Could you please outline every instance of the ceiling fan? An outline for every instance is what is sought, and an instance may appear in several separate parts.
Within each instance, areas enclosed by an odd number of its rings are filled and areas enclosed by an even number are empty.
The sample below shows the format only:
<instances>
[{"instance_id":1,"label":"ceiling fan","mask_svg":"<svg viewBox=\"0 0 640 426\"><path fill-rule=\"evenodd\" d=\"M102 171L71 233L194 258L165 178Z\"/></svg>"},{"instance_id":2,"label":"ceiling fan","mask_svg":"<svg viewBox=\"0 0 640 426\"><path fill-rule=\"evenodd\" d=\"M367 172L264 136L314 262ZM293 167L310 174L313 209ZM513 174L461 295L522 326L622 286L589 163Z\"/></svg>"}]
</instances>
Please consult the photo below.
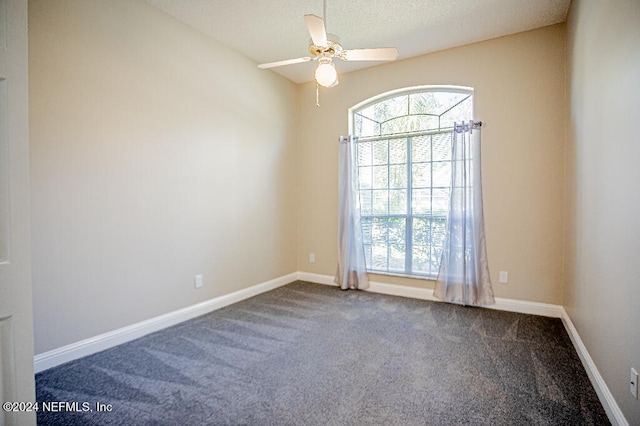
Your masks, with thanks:
<instances>
[{"instance_id":1,"label":"ceiling fan","mask_svg":"<svg viewBox=\"0 0 640 426\"><path fill-rule=\"evenodd\" d=\"M318 66L315 72L315 78L317 83L325 87L335 87L338 83L338 78L333 59L338 58L344 61L391 61L397 59L398 53L397 48L374 48L354 49L346 50L342 48L337 37L326 32L324 19L312 14L306 14L304 18L311 38L311 42L308 49L311 56L309 56L257 65L260 68L265 69L305 62L314 61L318 61Z\"/></svg>"}]
</instances>

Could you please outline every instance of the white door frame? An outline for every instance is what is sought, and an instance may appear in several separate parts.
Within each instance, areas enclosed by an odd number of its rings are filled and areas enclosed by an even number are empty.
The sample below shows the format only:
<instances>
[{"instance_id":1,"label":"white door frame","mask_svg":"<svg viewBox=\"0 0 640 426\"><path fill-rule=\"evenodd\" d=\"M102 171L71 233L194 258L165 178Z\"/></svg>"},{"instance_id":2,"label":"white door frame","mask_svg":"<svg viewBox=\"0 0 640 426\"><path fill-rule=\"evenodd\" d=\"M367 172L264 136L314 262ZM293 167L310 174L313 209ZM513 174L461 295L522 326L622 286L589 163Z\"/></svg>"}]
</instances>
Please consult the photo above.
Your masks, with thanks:
<instances>
[{"instance_id":1,"label":"white door frame","mask_svg":"<svg viewBox=\"0 0 640 426\"><path fill-rule=\"evenodd\" d=\"M8 401L35 402L35 391L33 357L33 335L29 196L28 83L27 0L0 0L0 398L3 403ZM35 412L13 412L0 409L0 426L19 424L36 424Z\"/></svg>"}]
</instances>

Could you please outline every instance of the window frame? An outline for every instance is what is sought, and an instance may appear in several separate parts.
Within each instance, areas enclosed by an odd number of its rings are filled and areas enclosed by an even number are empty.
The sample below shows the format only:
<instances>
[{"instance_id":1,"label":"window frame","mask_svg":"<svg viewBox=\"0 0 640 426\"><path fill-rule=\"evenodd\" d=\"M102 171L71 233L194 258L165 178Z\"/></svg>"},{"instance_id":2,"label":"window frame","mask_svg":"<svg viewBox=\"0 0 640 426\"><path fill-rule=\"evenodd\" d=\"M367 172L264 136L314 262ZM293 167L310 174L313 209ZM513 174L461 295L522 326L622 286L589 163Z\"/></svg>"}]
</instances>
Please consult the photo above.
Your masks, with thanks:
<instances>
[{"instance_id":1,"label":"window frame","mask_svg":"<svg viewBox=\"0 0 640 426\"><path fill-rule=\"evenodd\" d=\"M452 127L442 128L437 129L414 131L392 134L380 134L376 136L367 136L359 137L358 143L370 141L372 142L386 140L388 144L391 140L406 139L407 147L406 167L407 171L407 208L405 212L400 214L391 214L388 210L386 215L377 214L372 210L370 214L363 215L360 208L361 217L373 221L377 219L386 219L399 218L405 220L404 251L404 271L390 271L389 251L392 244L387 240L387 263L386 270L373 269L373 264L367 264L367 271L375 274L422 279L433 279L437 278L437 272L430 268L430 272L422 274L413 270L414 242L414 220L428 218L424 215L413 213L412 198L413 184L412 179L414 162L411 155L413 139L419 137L426 137L451 131ZM399 96L408 96L419 93L438 92L459 93L471 95L472 99L472 117L475 109L473 88L464 86L435 86L431 85L404 88L387 92L377 95L355 105L348 110L349 120L349 133L355 136L356 122L356 114L369 107ZM432 213L427 216L432 222L435 217L446 222L446 215L436 215ZM409 114L391 118L386 121L408 116ZM434 250L434 246L430 243L428 251ZM386 164L388 169L391 164L389 157ZM433 192L433 177L429 189ZM433 165L433 158L429 163ZM437 125L441 125L440 119ZM391 190L387 185L387 191ZM371 259L373 263L373 251ZM432 144L429 149L433 150ZM375 190L372 185L371 191ZM387 233L389 228L387 224Z\"/></svg>"}]
</instances>

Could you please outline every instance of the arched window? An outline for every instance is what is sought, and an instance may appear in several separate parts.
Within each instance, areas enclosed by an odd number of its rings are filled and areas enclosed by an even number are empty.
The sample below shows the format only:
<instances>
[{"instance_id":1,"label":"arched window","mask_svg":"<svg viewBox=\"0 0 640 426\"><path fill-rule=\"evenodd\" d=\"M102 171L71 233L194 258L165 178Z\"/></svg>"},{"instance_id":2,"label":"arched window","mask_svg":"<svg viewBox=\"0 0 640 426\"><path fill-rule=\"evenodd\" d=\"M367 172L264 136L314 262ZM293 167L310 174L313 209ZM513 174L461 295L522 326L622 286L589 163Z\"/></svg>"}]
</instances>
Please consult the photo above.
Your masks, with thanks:
<instances>
[{"instance_id":1,"label":"arched window","mask_svg":"<svg viewBox=\"0 0 640 426\"><path fill-rule=\"evenodd\" d=\"M465 87L429 86L396 91L372 98L350 109L350 133L358 138L355 158L357 169L361 219L367 269L371 272L432 278L438 274L448 210L451 175L451 138L454 122L473 120L473 89Z\"/></svg>"}]
</instances>

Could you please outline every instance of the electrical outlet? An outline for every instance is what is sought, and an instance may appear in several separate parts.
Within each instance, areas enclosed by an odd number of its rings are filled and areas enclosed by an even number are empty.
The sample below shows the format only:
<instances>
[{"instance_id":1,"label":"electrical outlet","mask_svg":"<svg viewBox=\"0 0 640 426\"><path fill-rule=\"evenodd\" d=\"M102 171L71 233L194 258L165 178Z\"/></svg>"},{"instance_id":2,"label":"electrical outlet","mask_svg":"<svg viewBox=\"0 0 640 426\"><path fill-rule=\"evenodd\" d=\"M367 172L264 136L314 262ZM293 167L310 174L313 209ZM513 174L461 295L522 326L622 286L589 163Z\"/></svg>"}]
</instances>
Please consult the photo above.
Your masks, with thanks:
<instances>
[{"instance_id":1,"label":"electrical outlet","mask_svg":"<svg viewBox=\"0 0 640 426\"><path fill-rule=\"evenodd\" d=\"M499 276L499 282L504 284L508 283L508 272L506 271L500 271Z\"/></svg>"},{"instance_id":2,"label":"electrical outlet","mask_svg":"<svg viewBox=\"0 0 640 426\"><path fill-rule=\"evenodd\" d=\"M315 263L315 254L313 253L309 253L309 258L308 256L309 263Z\"/></svg>"},{"instance_id":3,"label":"electrical outlet","mask_svg":"<svg viewBox=\"0 0 640 426\"><path fill-rule=\"evenodd\" d=\"M630 391L633 396L637 399L638 399L638 374L634 368L630 368Z\"/></svg>"},{"instance_id":4,"label":"electrical outlet","mask_svg":"<svg viewBox=\"0 0 640 426\"><path fill-rule=\"evenodd\" d=\"M195 276L195 288L201 288L203 284L203 278L202 274L200 274Z\"/></svg>"}]
</instances>

